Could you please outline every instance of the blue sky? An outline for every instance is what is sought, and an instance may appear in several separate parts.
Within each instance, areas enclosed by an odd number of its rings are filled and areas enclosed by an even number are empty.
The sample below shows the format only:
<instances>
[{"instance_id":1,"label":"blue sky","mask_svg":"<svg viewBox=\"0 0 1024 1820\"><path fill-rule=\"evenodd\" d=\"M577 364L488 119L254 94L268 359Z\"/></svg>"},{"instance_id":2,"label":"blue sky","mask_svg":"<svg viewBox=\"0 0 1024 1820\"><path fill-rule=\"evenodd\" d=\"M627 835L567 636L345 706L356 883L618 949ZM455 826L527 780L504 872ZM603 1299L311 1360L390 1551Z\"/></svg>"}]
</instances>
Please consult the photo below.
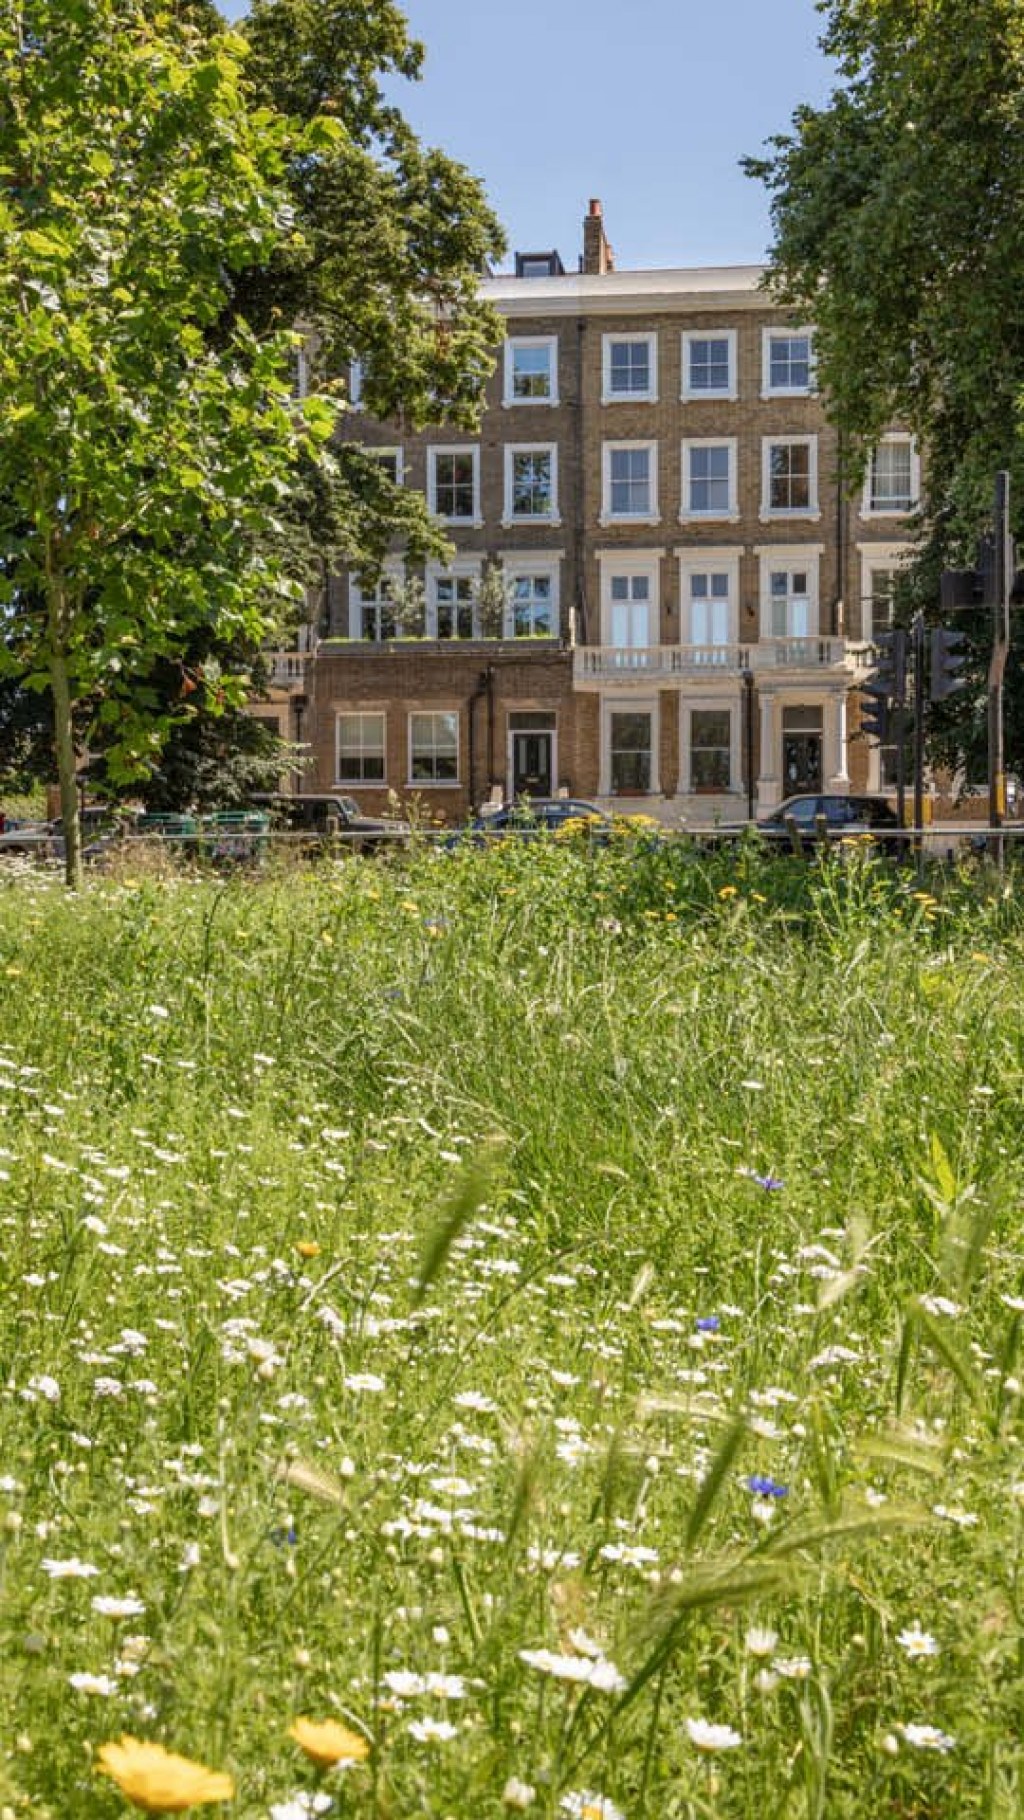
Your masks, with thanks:
<instances>
[{"instance_id":1,"label":"blue sky","mask_svg":"<svg viewBox=\"0 0 1024 1820\"><path fill-rule=\"evenodd\" d=\"M396 86L396 98L421 136L445 148L482 178L514 249L558 247L569 270L574 268L581 241L581 220L591 195L603 200L607 231L620 267L753 262L763 257L770 235L766 193L739 170L738 159L787 126L800 101L821 102L831 85L831 70L816 46L822 20L811 0L479 0L404 0L411 29L427 46L424 81ZM224 9L235 15L243 9L236 0Z\"/></svg>"}]
</instances>

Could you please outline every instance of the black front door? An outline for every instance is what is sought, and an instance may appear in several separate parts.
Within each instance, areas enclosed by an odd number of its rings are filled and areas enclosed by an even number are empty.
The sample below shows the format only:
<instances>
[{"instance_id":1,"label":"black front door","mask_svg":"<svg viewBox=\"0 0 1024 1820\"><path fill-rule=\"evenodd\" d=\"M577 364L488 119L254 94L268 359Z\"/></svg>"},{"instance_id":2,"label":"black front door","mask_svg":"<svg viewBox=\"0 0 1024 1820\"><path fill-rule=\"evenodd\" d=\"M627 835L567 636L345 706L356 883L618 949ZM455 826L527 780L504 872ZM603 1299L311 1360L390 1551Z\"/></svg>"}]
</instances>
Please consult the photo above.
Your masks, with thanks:
<instances>
[{"instance_id":1,"label":"black front door","mask_svg":"<svg viewBox=\"0 0 1024 1820\"><path fill-rule=\"evenodd\" d=\"M785 795L819 789L821 782L822 737L820 732L809 731L788 733L783 736L783 775Z\"/></svg>"},{"instance_id":2,"label":"black front door","mask_svg":"<svg viewBox=\"0 0 1024 1820\"><path fill-rule=\"evenodd\" d=\"M549 731L526 731L512 732L512 780L514 796L528 795L537 798L551 797L553 784L552 765L553 734Z\"/></svg>"}]
</instances>

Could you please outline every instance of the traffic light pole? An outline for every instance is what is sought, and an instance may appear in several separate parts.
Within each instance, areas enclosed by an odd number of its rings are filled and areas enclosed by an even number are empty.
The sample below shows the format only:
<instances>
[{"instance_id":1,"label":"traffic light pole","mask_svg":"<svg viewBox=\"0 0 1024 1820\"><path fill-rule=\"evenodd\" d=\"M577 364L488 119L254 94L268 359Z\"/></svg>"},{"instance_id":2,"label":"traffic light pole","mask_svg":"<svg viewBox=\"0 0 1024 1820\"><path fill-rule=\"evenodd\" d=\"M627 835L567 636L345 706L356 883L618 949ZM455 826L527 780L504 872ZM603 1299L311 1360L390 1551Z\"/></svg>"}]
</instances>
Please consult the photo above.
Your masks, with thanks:
<instances>
[{"instance_id":1,"label":"traffic light pole","mask_svg":"<svg viewBox=\"0 0 1024 1820\"><path fill-rule=\"evenodd\" d=\"M988 678L988 755L990 855L1002 870L1004 862L1005 840L1001 832L1006 812L1003 687L1010 640L1010 593L1014 578L1014 563L1011 556L1009 508L1009 473L1001 470L996 477L995 500L995 566L993 596L993 642Z\"/></svg>"},{"instance_id":2,"label":"traffic light pole","mask_svg":"<svg viewBox=\"0 0 1024 1820\"><path fill-rule=\"evenodd\" d=\"M923 841L921 830L923 825L924 805L925 705L928 696L925 675L925 654L926 644L924 614L919 610L914 617L911 628L914 663L914 700L915 706L914 749L913 816L914 828L913 847L920 873L923 855Z\"/></svg>"},{"instance_id":3,"label":"traffic light pole","mask_svg":"<svg viewBox=\"0 0 1024 1820\"><path fill-rule=\"evenodd\" d=\"M896 805L898 825L902 829L906 827L906 716L904 708L900 706L894 710L894 726L896 734ZM900 849L901 856L904 850L901 842Z\"/></svg>"}]
</instances>

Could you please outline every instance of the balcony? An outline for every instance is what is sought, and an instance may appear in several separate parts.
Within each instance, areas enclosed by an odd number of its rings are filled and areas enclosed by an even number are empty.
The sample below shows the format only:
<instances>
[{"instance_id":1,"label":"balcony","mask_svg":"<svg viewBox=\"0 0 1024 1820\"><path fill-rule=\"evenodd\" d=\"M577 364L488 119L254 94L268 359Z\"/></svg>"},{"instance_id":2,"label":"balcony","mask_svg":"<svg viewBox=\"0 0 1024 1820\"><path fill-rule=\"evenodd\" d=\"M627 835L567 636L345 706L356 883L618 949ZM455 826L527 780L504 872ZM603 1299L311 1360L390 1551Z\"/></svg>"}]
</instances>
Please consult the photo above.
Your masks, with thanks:
<instances>
[{"instance_id":1,"label":"balcony","mask_svg":"<svg viewBox=\"0 0 1024 1820\"><path fill-rule=\"evenodd\" d=\"M738 679L746 670L755 673L790 671L818 673L846 669L846 648L844 639L829 637L767 639L747 645L654 646L646 647L577 646L574 653L574 681L578 684L610 682L621 683L656 681Z\"/></svg>"},{"instance_id":2,"label":"balcony","mask_svg":"<svg viewBox=\"0 0 1024 1820\"><path fill-rule=\"evenodd\" d=\"M266 653L270 685L275 688L301 692L305 691L307 666L311 659L311 653L304 651L275 651Z\"/></svg>"}]
</instances>

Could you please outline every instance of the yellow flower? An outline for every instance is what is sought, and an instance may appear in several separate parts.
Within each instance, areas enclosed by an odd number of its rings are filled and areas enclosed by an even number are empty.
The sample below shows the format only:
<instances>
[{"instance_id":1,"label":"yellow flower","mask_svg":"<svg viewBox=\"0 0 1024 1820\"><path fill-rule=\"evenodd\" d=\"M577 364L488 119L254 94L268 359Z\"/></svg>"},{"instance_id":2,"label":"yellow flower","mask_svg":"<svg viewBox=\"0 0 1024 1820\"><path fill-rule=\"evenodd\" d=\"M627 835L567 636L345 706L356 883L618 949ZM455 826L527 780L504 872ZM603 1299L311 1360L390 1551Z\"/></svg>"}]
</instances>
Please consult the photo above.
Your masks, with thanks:
<instances>
[{"instance_id":1,"label":"yellow flower","mask_svg":"<svg viewBox=\"0 0 1024 1820\"><path fill-rule=\"evenodd\" d=\"M168 1751L158 1744L123 1735L120 1742L107 1742L98 1751L99 1772L111 1777L132 1804L148 1813L182 1812L197 1805L230 1800L235 1793L234 1782L230 1776Z\"/></svg>"},{"instance_id":2,"label":"yellow flower","mask_svg":"<svg viewBox=\"0 0 1024 1820\"><path fill-rule=\"evenodd\" d=\"M321 1249L320 1244L313 1240L300 1240L295 1243L295 1251L304 1259L313 1259L320 1255Z\"/></svg>"},{"instance_id":3,"label":"yellow flower","mask_svg":"<svg viewBox=\"0 0 1024 1820\"><path fill-rule=\"evenodd\" d=\"M299 1716L289 1729L289 1734L311 1760L322 1767L332 1767L340 1763L350 1764L363 1761L369 1756L370 1746L365 1738L333 1720L318 1722Z\"/></svg>"},{"instance_id":4,"label":"yellow flower","mask_svg":"<svg viewBox=\"0 0 1024 1820\"><path fill-rule=\"evenodd\" d=\"M738 894L738 888L734 885L724 885L719 891L718 895L720 899L725 900L734 897Z\"/></svg>"}]
</instances>

